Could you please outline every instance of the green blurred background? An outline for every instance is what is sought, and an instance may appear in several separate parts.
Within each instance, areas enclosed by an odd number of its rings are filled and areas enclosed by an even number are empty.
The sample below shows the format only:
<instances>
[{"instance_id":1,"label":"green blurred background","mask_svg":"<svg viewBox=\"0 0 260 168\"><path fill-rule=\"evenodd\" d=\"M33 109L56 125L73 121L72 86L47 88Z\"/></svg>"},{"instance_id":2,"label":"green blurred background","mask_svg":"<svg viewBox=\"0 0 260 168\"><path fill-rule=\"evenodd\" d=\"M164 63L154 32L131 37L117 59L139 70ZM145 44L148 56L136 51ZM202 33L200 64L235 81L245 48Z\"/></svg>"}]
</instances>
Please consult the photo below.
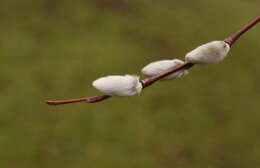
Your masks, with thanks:
<instances>
[{"instance_id":1,"label":"green blurred background","mask_svg":"<svg viewBox=\"0 0 260 168\"><path fill-rule=\"evenodd\" d=\"M180 80L164 82L159 82L148 88L139 96L124 98L113 98L97 104L87 104L83 103L60 106L47 106L43 101L49 98L53 99L74 98L101 94L91 86L91 82L99 77L112 74L139 74L140 69L151 61L175 58L183 59L185 53L197 46L212 40L223 39L260 14L260 0L220 0L216 1L202 0L162 0L158 1L146 0L36 0L1 0L0 5L0 132L0 168L146 168L258 168L260 164L260 57L260 24L252 29L234 45L227 59L219 64L204 66L197 66L191 69L190 75Z\"/></svg>"}]
</instances>

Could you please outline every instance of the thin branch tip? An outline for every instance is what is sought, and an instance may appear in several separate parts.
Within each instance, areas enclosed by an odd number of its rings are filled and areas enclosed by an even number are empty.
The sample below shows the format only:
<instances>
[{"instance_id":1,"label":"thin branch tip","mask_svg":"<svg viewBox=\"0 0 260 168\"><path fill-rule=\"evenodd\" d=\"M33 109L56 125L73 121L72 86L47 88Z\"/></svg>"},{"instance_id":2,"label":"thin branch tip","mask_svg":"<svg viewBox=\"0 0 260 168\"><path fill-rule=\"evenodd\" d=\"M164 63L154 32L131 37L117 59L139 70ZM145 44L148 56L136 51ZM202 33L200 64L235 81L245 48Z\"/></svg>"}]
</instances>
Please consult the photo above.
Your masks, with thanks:
<instances>
[{"instance_id":1,"label":"thin branch tip","mask_svg":"<svg viewBox=\"0 0 260 168\"><path fill-rule=\"evenodd\" d=\"M227 43L231 46L246 32L257 24L260 20L260 16L259 16L253 20L249 23L247 24L243 27L237 32L231 35L224 40Z\"/></svg>"},{"instance_id":2,"label":"thin branch tip","mask_svg":"<svg viewBox=\"0 0 260 168\"><path fill-rule=\"evenodd\" d=\"M45 104L52 105L60 105L64 104L79 103L79 102L94 103L99 102L111 97L112 96L106 95L102 95L98 96L94 96L83 98L74 99L60 100L47 100L46 99Z\"/></svg>"}]
</instances>

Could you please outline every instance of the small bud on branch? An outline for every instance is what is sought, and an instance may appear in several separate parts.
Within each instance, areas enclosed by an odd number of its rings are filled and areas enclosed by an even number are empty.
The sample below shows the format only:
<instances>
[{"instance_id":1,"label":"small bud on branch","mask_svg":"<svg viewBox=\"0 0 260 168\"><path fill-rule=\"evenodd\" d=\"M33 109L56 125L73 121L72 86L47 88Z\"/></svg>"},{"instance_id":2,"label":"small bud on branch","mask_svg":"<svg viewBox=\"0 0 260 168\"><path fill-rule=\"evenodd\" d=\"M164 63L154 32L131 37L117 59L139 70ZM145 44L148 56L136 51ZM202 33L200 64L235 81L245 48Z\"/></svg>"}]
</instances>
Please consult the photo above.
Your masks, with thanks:
<instances>
[{"instance_id":1,"label":"small bud on branch","mask_svg":"<svg viewBox=\"0 0 260 168\"><path fill-rule=\"evenodd\" d=\"M169 71L162 74L161 74L154 76L148 78L141 81L143 85L143 88L145 88L151 85L157 81L169 75L184 69L186 70L192 67L194 64L187 62L185 63L184 63L175 67L175 68Z\"/></svg>"},{"instance_id":2,"label":"small bud on branch","mask_svg":"<svg viewBox=\"0 0 260 168\"><path fill-rule=\"evenodd\" d=\"M186 54L185 58L187 62L190 62L194 64L210 64L219 62L223 60L229 52L230 48L229 44L223 41L214 41L207 43L200 46L190 52Z\"/></svg>"},{"instance_id":3,"label":"small bud on branch","mask_svg":"<svg viewBox=\"0 0 260 168\"><path fill-rule=\"evenodd\" d=\"M136 95L141 93L142 89L142 84L139 80L139 78L138 76L128 75L123 76L115 75L113 76L109 76L100 78L94 81L93 84L94 87L102 92L111 96L131 96Z\"/></svg>"},{"instance_id":4,"label":"small bud on branch","mask_svg":"<svg viewBox=\"0 0 260 168\"><path fill-rule=\"evenodd\" d=\"M222 45L224 41L218 42L214 41L203 45L190 52L186 56L186 61L190 61L177 66L170 70L161 74L156 75L140 81L142 85L142 89L146 88L154 83L159 80L173 74L177 72L186 70L190 68L195 64L207 63L213 63L221 61L224 59L228 52L230 47L246 32L260 21L260 16L259 16L247 25L246 25L237 32L233 34L224 40L225 43L229 44L229 47ZM67 104L69 103L84 102L93 103L102 101L111 97L113 94L120 97L123 92L126 96L135 94L140 93L135 87L135 91L130 94L126 94L125 90L122 91L123 86L119 86L118 84L119 89L117 87L107 88L110 84L111 81L115 82L115 80L109 80L109 85L101 85L101 87L96 87L93 82L93 85L97 88L102 91L106 93L110 93L110 95L104 94L106 95L95 96L83 98L66 100L45 101L46 104L53 105ZM136 85L128 85L131 83L127 82L128 86L134 86ZM210 54L216 52L218 52L213 55ZM117 85L119 81L120 80L116 80ZM221 44L223 48L221 49Z\"/></svg>"},{"instance_id":5,"label":"small bud on branch","mask_svg":"<svg viewBox=\"0 0 260 168\"><path fill-rule=\"evenodd\" d=\"M167 72L176 67L184 63L182 60L176 59L172 59L174 60L165 60L157 61L150 63L144 67L141 71L144 75L149 76L149 77L161 74ZM188 74L188 71L186 70L181 70L167 76L164 78L162 79L168 79L166 80L180 78Z\"/></svg>"}]
</instances>

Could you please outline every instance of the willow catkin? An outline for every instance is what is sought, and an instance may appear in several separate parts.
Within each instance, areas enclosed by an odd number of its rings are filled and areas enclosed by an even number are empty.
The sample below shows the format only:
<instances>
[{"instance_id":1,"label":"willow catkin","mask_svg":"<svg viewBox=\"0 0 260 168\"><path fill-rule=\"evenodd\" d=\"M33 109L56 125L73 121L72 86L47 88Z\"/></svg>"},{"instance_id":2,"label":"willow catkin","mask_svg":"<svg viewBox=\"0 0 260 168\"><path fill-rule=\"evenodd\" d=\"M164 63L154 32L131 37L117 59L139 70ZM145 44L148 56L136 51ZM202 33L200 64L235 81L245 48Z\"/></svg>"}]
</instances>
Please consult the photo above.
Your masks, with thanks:
<instances>
[{"instance_id":1,"label":"willow catkin","mask_svg":"<svg viewBox=\"0 0 260 168\"><path fill-rule=\"evenodd\" d=\"M125 76L117 75L111 75L113 76L108 76L100 78L94 81L92 84L95 88L108 95L113 96L132 96L141 93L142 89L142 85L140 81L138 76L130 75L123 75Z\"/></svg>"},{"instance_id":2,"label":"willow catkin","mask_svg":"<svg viewBox=\"0 0 260 168\"><path fill-rule=\"evenodd\" d=\"M213 41L208 43L207 43L200 46L196 48L190 52L186 54L185 59L187 61L194 64L207 64L216 63L222 61L227 55L230 49L230 45L223 41Z\"/></svg>"},{"instance_id":3,"label":"willow catkin","mask_svg":"<svg viewBox=\"0 0 260 168\"><path fill-rule=\"evenodd\" d=\"M141 71L144 75L149 76L153 76L161 74L167 72L176 67L184 63L182 60L176 59L172 59L174 60L163 60L152 62L145 66ZM188 71L186 70L181 70L165 77L164 79L174 79L182 77L188 74Z\"/></svg>"}]
</instances>

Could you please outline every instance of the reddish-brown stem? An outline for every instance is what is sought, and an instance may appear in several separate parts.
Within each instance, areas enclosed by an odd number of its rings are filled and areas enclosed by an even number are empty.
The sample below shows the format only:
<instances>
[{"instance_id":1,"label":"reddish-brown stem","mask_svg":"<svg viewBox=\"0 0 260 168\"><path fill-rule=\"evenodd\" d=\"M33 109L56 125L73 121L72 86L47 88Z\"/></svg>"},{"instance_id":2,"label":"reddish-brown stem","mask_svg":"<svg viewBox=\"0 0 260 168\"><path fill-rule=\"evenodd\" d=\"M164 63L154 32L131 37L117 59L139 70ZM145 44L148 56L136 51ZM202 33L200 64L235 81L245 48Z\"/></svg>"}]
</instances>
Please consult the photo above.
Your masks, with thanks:
<instances>
[{"instance_id":1,"label":"reddish-brown stem","mask_svg":"<svg viewBox=\"0 0 260 168\"><path fill-rule=\"evenodd\" d=\"M237 32L233 34L224 40L224 41L230 45L231 47L235 42L236 41L241 37L241 35L245 33L246 32L260 21L260 16L257 17L257 18L252 21L248 24L246 25Z\"/></svg>"},{"instance_id":2,"label":"reddish-brown stem","mask_svg":"<svg viewBox=\"0 0 260 168\"><path fill-rule=\"evenodd\" d=\"M101 95L99 96L95 96L83 98L74 99L62 100L57 100L51 101L53 100L47 101L45 101L46 104L51 105L56 105L67 104L71 103L84 102L93 103L97 102L102 101L112 96L106 95Z\"/></svg>"},{"instance_id":3,"label":"reddish-brown stem","mask_svg":"<svg viewBox=\"0 0 260 168\"><path fill-rule=\"evenodd\" d=\"M184 69L188 69L192 67L194 64L187 62L183 64L176 67L170 71L166 72L162 74L151 77L148 78L141 81L142 85L143 85L143 89L151 85L157 81L171 74ZM94 103L102 101L111 97L112 96L106 95L102 95L98 96L95 96L83 98L75 99L64 100L50 101L45 101L46 104L51 105L55 105L66 104L70 103L83 102ZM246 25L237 32L225 39L224 41L230 45L231 46L238 40L241 35L242 35L251 28L255 25L260 21L260 16L258 16L258 17L248 24Z\"/></svg>"},{"instance_id":4,"label":"reddish-brown stem","mask_svg":"<svg viewBox=\"0 0 260 168\"><path fill-rule=\"evenodd\" d=\"M50 100L51 101L45 101L46 104L50 105L54 105L67 104L72 103L83 102L87 99L85 98L79 98L77 99L62 100L58 100L54 101Z\"/></svg>"}]
</instances>

